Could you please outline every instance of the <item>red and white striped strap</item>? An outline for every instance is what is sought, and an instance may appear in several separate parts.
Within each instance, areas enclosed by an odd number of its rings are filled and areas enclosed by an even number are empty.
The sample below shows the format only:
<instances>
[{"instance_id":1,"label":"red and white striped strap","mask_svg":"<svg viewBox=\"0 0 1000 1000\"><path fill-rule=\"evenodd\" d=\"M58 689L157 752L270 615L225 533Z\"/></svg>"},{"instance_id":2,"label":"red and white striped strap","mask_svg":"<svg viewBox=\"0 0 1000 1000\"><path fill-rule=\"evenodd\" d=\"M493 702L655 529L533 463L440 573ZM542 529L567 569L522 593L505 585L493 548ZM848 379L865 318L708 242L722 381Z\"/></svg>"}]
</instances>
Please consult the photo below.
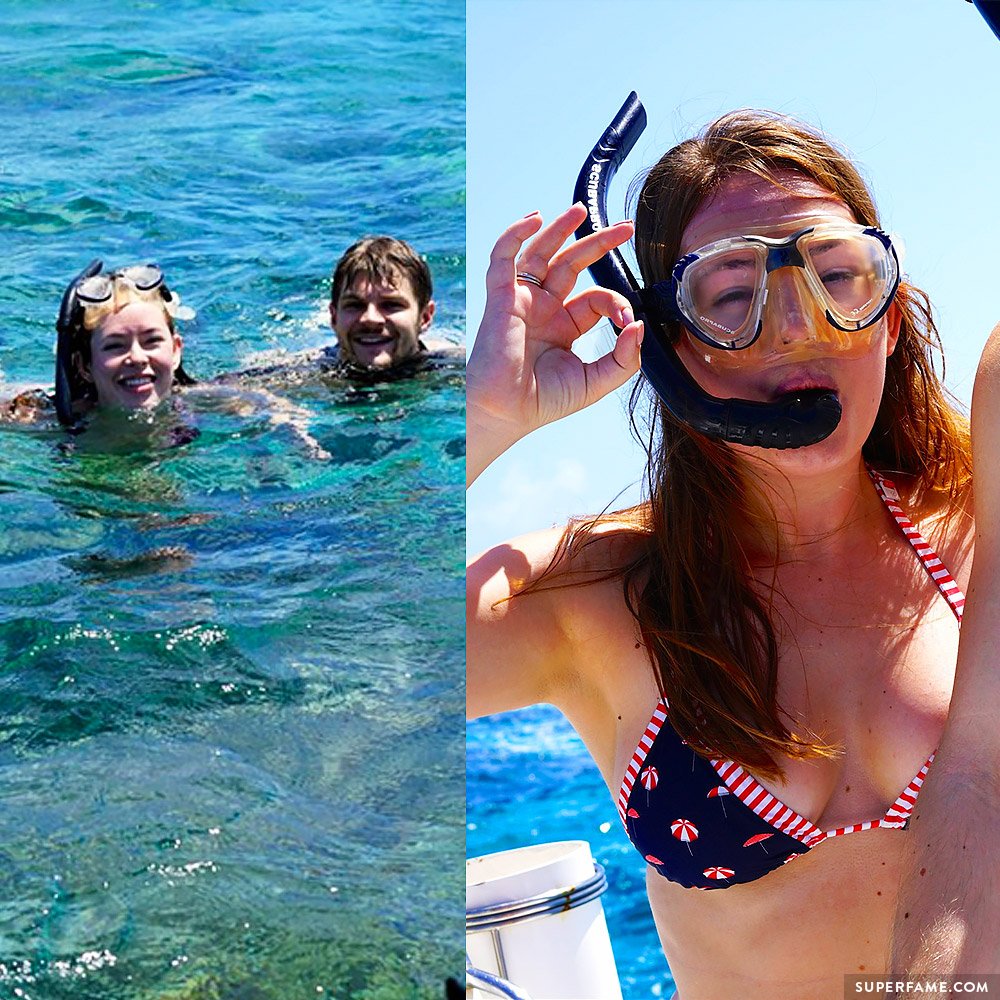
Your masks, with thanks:
<instances>
[{"instance_id":1,"label":"red and white striped strap","mask_svg":"<svg viewBox=\"0 0 1000 1000\"><path fill-rule=\"evenodd\" d=\"M724 761L712 759L711 764L730 791L758 816L777 830L806 844L810 844L817 838L822 838L823 831L779 800L738 764L732 761Z\"/></svg>"},{"instance_id":2,"label":"red and white striped strap","mask_svg":"<svg viewBox=\"0 0 1000 1000\"><path fill-rule=\"evenodd\" d=\"M884 828L897 829L905 827L910 817L920 789L935 757L933 752L922 767L889 809L883 818L877 821L871 821L840 828L825 832L822 839L875 828Z\"/></svg>"},{"instance_id":3,"label":"red and white striped strap","mask_svg":"<svg viewBox=\"0 0 1000 1000\"><path fill-rule=\"evenodd\" d=\"M637 746L627 767L620 787L618 801L618 809L622 824L627 826L626 810L629 797L648 753L660 731L667 714L667 703L661 698L646 729Z\"/></svg>"},{"instance_id":4,"label":"red and white striped strap","mask_svg":"<svg viewBox=\"0 0 1000 1000\"><path fill-rule=\"evenodd\" d=\"M933 752L916 775L881 818L824 831L778 799L739 765L731 761L712 760L711 764L731 792L762 819L777 830L811 847L829 838L876 828L904 828L907 822L934 757Z\"/></svg>"},{"instance_id":5,"label":"red and white striped strap","mask_svg":"<svg viewBox=\"0 0 1000 1000\"><path fill-rule=\"evenodd\" d=\"M869 473L882 500L926 570L949 604L957 619L961 622L965 601L965 597L947 568L903 510L899 502L900 498L892 482L877 472L870 469Z\"/></svg>"}]
</instances>

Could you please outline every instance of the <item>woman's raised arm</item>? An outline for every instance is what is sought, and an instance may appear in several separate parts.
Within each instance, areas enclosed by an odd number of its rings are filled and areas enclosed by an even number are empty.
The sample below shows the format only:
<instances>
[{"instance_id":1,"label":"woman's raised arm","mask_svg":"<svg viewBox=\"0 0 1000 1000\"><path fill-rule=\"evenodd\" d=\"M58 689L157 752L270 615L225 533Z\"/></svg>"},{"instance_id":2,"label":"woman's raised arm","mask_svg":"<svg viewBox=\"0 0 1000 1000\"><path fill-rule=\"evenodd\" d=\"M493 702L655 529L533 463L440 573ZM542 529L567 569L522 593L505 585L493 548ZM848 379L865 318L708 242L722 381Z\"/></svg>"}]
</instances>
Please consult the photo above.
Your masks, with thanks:
<instances>
[{"instance_id":1,"label":"woman's raised arm","mask_svg":"<svg viewBox=\"0 0 1000 1000\"><path fill-rule=\"evenodd\" d=\"M467 714L472 718L541 703L561 704L560 692L570 682L573 660L563 621L562 602L568 592L564 589L543 589L521 597L514 596L548 567L562 532L552 530L534 533L499 545L475 557L467 566Z\"/></svg>"},{"instance_id":2,"label":"woman's raised arm","mask_svg":"<svg viewBox=\"0 0 1000 1000\"><path fill-rule=\"evenodd\" d=\"M973 479L976 522L976 546L960 640L957 669L949 716L935 762L922 790L910 831L911 845L900 888L889 971L917 975L994 973L1000 971L1000 887L997 876L1000 857L1000 736L996 727L1000 706L1000 671L996 654L1000 640L1000 454L1000 325L996 326L986 346L976 378L972 408Z\"/></svg>"}]
</instances>

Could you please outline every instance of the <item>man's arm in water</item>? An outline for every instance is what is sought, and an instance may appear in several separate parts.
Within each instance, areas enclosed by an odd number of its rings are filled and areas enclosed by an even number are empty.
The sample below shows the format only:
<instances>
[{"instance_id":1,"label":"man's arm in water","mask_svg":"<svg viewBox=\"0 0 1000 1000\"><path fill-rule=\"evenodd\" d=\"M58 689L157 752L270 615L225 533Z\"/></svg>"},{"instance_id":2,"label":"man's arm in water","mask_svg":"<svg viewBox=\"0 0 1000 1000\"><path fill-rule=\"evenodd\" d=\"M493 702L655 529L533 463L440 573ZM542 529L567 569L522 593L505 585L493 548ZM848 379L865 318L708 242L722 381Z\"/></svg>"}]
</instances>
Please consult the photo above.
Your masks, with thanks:
<instances>
[{"instance_id":1,"label":"man's arm in water","mask_svg":"<svg viewBox=\"0 0 1000 1000\"><path fill-rule=\"evenodd\" d=\"M938 754L920 794L908 834L909 844L900 890L889 972L918 976L1000 973L1000 727L1000 528L1000 329L997 325L989 339L978 370L973 397L972 418L976 546L960 640L956 678L949 716Z\"/></svg>"},{"instance_id":2,"label":"man's arm in water","mask_svg":"<svg viewBox=\"0 0 1000 1000\"><path fill-rule=\"evenodd\" d=\"M310 411L261 386L245 387L228 382L201 383L184 391L186 395L200 398L209 402L218 410L243 415L264 413L272 427L287 426L303 446L310 457L320 460L327 460L332 457L311 434L309 426L313 416Z\"/></svg>"}]
</instances>

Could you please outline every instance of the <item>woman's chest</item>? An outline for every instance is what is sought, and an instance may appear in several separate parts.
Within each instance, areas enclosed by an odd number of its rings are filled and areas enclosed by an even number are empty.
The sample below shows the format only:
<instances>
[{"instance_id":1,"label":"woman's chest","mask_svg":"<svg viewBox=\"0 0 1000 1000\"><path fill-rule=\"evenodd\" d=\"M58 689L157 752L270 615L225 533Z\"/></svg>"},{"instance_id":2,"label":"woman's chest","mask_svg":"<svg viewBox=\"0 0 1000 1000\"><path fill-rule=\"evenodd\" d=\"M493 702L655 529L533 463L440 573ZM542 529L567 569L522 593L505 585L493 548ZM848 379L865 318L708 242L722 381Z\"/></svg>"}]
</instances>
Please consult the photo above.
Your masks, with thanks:
<instances>
[{"instance_id":1,"label":"woman's chest","mask_svg":"<svg viewBox=\"0 0 1000 1000\"><path fill-rule=\"evenodd\" d=\"M865 586L832 591L817 580L795 580L796 587L808 584L807 599L776 601L773 610L778 649L777 710L784 725L797 736L833 747L829 757L779 761L786 780L763 783L776 799L823 830L881 818L914 778L938 744L948 711L958 645L958 620L922 567L912 574L907 564L890 563L888 573L874 575ZM645 648L624 630L603 648L617 648L619 658L600 672L615 742L606 748L602 768L613 796L620 797L621 783L638 756L655 764L673 738L668 725L662 735L652 715L660 696Z\"/></svg>"},{"instance_id":2,"label":"woman's chest","mask_svg":"<svg viewBox=\"0 0 1000 1000\"><path fill-rule=\"evenodd\" d=\"M957 655L958 631L956 620L946 610L944 615L930 614L905 626L842 631L831 636L827 630L815 636L803 631L799 643L781 651L778 696L787 727L796 734L816 739L836 750L829 757L803 760L782 759L785 782L773 787L787 805L826 830L878 818L907 787L938 745L947 719Z\"/></svg>"},{"instance_id":3,"label":"woman's chest","mask_svg":"<svg viewBox=\"0 0 1000 1000\"><path fill-rule=\"evenodd\" d=\"M777 699L783 720L791 731L835 747L838 752L825 759L781 761L786 780L781 792L789 806L829 827L869 819L896 799L938 745L948 712L958 650L959 626L954 588L949 602L924 566L897 556L873 567L863 580L830 587L805 573L779 587L774 616L779 652Z\"/></svg>"},{"instance_id":4,"label":"woman's chest","mask_svg":"<svg viewBox=\"0 0 1000 1000\"><path fill-rule=\"evenodd\" d=\"M951 538L944 530L931 532L917 551L890 523L884 535L862 548L863 558L833 566L809 559L784 567L761 582L761 600L773 629L778 652L776 707L780 721L797 735L831 744L839 751L827 759L781 760L787 781L776 786L789 805L813 819L855 820L894 801L937 745L947 714L956 663L961 592L971 566L971 529ZM588 664L576 722L614 794L641 740L648 739L649 722L661 695L654 666L635 620L622 604L619 592L604 594L584 618L594 626L585 645Z\"/></svg>"}]
</instances>

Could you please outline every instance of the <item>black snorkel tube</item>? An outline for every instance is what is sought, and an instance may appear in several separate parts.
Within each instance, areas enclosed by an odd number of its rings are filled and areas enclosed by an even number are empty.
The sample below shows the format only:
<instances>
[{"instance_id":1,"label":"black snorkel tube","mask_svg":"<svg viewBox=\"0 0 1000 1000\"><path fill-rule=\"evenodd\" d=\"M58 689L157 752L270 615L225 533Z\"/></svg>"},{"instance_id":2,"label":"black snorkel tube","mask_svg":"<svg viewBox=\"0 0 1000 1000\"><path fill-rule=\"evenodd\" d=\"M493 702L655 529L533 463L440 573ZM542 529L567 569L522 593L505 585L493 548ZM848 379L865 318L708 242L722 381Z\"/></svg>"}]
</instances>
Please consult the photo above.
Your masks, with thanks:
<instances>
[{"instance_id":1,"label":"black snorkel tube","mask_svg":"<svg viewBox=\"0 0 1000 1000\"><path fill-rule=\"evenodd\" d=\"M71 430L79 430L80 418L74 411L73 401L85 390L82 378L77 370L73 359L74 349L73 336L79 323L79 304L75 290L82 281L101 272L104 263L99 259L94 259L68 285L63 295L56 324L57 334L55 390L55 404L59 422Z\"/></svg>"},{"instance_id":2,"label":"black snorkel tube","mask_svg":"<svg viewBox=\"0 0 1000 1000\"><path fill-rule=\"evenodd\" d=\"M686 369L660 325L650 318L655 315L651 291L641 288L618 249L614 249L588 268L595 283L624 295L632 305L636 319L644 320L645 334L641 349L641 371L674 417L704 435L732 443L779 449L796 448L814 444L828 437L838 425L843 411L835 393L825 389L803 390L790 393L771 403L713 397L701 389ZM635 92L631 93L586 160L575 183L574 202L583 202L589 215L575 233L578 239L608 225L606 205L608 185L646 126L646 113Z\"/></svg>"}]
</instances>

